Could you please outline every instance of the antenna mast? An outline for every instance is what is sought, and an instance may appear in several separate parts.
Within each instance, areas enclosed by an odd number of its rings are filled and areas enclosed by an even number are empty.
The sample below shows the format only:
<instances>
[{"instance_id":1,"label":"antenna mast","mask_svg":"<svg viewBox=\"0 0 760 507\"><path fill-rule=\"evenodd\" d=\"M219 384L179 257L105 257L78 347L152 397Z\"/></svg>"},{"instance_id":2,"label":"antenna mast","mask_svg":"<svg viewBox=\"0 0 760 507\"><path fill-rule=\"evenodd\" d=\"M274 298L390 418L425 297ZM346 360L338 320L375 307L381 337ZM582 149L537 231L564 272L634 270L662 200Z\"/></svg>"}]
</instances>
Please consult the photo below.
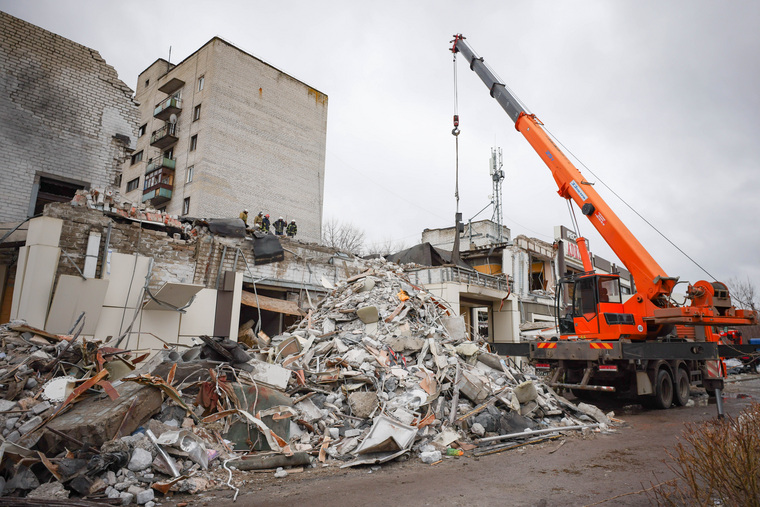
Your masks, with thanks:
<instances>
[{"instance_id":1,"label":"antenna mast","mask_svg":"<svg viewBox=\"0 0 760 507\"><path fill-rule=\"evenodd\" d=\"M497 224L497 239L498 243L504 243L503 229L502 194L502 183L505 177L502 168L503 164L502 159L502 152L501 148L491 148L490 173L493 183L493 201L494 205L493 212L492 221Z\"/></svg>"}]
</instances>

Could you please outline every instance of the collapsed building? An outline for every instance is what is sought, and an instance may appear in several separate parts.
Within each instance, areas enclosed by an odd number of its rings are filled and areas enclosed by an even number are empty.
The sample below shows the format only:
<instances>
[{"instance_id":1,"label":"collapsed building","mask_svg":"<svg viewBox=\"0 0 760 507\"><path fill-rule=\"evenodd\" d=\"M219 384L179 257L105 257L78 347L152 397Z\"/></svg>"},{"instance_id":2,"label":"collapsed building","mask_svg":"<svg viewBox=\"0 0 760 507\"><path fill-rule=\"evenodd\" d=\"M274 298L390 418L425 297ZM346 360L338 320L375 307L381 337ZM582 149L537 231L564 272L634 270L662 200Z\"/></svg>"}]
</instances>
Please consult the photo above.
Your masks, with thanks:
<instances>
[{"instance_id":1,"label":"collapsed building","mask_svg":"<svg viewBox=\"0 0 760 507\"><path fill-rule=\"evenodd\" d=\"M505 327L497 324L495 316L488 310L487 305L472 305L472 311L466 316L469 329L493 342L506 341L519 341L521 336L526 337L539 333L555 335L555 308L554 287L559 278L584 271L574 232L564 226L555 227L553 244L521 234L513 238L510 229L488 220L482 220L468 223L459 235L461 248L460 257L464 263L485 276L490 276L509 289L509 297L505 300L513 304L514 315L511 319L514 325ZM624 267L615 264L597 255L592 255L593 266L599 273L620 273L622 294L630 294L635 292L631 275ZM442 251L451 251L454 245L455 231L454 227L438 229L426 229L422 234L422 242Z\"/></svg>"},{"instance_id":2,"label":"collapsed building","mask_svg":"<svg viewBox=\"0 0 760 507\"><path fill-rule=\"evenodd\" d=\"M147 504L162 495L231 488L238 491L247 470L270 469L281 478L293 467L328 466L344 467L386 463L409 454L431 464L469 452L479 456L514 448L514 440L535 444L571 431L610 431L614 420L591 405L571 403L547 386L531 370L488 352L488 343L467 333L460 310L437 294L453 291L448 284L480 285L480 295L499 290L474 270L445 271L455 266L439 266L439 271L412 265L405 268L383 259L367 261L317 246L246 231L241 221L179 220L164 214L135 209L114 198L80 192L71 204L48 204L44 216L31 220L25 245L19 250L10 323L1 327L0 375L7 390L0 415L4 428L2 488L9 496L58 499L73 496ZM430 278L430 290L418 282Z\"/></svg>"}]
</instances>

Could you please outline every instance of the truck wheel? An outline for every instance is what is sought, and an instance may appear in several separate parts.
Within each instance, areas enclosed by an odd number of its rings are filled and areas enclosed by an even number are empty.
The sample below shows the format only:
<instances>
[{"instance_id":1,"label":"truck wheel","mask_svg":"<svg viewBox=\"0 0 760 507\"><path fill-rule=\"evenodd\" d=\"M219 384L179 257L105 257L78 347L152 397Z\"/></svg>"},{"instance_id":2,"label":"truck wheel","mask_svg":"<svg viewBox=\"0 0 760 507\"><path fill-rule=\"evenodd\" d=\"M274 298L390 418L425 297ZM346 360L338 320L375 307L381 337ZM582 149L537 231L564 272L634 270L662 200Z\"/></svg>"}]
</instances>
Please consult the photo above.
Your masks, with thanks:
<instances>
[{"instance_id":1,"label":"truck wheel","mask_svg":"<svg viewBox=\"0 0 760 507\"><path fill-rule=\"evenodd\" d=\"M663 368L658 371L655 384L654 403L655 407L662 409L668 409L672 405L673 399L674 389L672 377L666 369Z\"/></svg>"},{"instance_id":2,"label":"truck wheel","mask_svg":"<svg viewBox=\"0 0 760 507\"><path fill-rule=\"evenodd\" d=\"M676 374L676 379L674 387L675 389L675 403L679 406L685 406L690 398L690 385L688 373L683 368L679 368Z\"/></svg>"}]
</instances>

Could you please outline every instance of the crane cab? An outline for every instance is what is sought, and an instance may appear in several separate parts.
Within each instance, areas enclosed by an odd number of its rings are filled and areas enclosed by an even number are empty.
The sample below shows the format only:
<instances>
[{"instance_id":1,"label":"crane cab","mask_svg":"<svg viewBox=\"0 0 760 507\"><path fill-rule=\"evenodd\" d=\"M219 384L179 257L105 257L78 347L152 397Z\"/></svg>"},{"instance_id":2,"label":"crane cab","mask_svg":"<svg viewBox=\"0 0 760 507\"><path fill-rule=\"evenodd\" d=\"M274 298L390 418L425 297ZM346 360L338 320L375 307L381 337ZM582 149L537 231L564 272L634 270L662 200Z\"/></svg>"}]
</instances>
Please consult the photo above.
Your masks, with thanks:
<instances>
[{"instance_id":1,"label":"crane cab","mask_svg":"<svg viewBox=\"0 0 760 507\"><path fill-rule=\"evenodd\" d=\"M644 330L643 326L636 322L633 313L627 312L622 297L619 274L599 274L587 272L560 280L556 294L556 309L558 317L558 326L561 339L616 340L623 338L633 338Z\"/></svg>"}]
</instances>

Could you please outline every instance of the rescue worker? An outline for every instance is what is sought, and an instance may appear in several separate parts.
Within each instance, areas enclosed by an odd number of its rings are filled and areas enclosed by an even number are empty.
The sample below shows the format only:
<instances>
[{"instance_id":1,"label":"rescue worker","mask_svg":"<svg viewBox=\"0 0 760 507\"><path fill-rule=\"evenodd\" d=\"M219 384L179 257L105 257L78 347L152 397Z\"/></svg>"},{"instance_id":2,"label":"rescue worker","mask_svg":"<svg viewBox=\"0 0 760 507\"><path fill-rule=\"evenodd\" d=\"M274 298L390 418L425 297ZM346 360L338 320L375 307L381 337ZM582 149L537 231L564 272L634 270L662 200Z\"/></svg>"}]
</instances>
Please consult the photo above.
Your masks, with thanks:
<instances>
[{"instance_id":1,"label":"rescue worker","mask_svg":"<svg viewBox=\"0 0 760 507\"><path fill-rule=\"evenodd\" d=\"M273 225L275 233L278 236L282 236L284 233L287 224L284 220L282 216L280 216L277 221L275 221Z\"/></svg>"},{"instance_id":2,"label":"rescue worker","mask_svg":"<svg viewBox=\"0 0 760 507\"><path fill-rule=\"evenodd\" d=\"M247 229L248 225L247 223L248 215L248 209L244 209L240 214L239 217L244 223Z\"/></svg>"},{"instance_id":3,"label":"rescue worker","mask_svg":"<svg viewBox=\"0 0 760 507\"><path fill-rule=\"evenodd\" d=\"M254 229L260 229L262 228L263 216L263 211L260 211L258 215L254 218Z\"/></svg>"},{"instance_id":4,"label":"rescue worker","mask_svg":"<svg viewBox=\"0 0 760 507\"><path fill-rule=\"evenodd\" d=\"M270 231L270 223L269 214L266 214L262 220L262 231L268 234Z\"/></svg>"},{"instance_id":5,"label":"rescue worker","mask_svg":"<svg viewBox=\"0 0 760 507\"><path fill-rule=\"evenodd\" d=\"M295 237L297 233L297 226L295 220L291 220L291 222L287 225L286 232L288 237Z\"/></svg>"}]
</instances>

